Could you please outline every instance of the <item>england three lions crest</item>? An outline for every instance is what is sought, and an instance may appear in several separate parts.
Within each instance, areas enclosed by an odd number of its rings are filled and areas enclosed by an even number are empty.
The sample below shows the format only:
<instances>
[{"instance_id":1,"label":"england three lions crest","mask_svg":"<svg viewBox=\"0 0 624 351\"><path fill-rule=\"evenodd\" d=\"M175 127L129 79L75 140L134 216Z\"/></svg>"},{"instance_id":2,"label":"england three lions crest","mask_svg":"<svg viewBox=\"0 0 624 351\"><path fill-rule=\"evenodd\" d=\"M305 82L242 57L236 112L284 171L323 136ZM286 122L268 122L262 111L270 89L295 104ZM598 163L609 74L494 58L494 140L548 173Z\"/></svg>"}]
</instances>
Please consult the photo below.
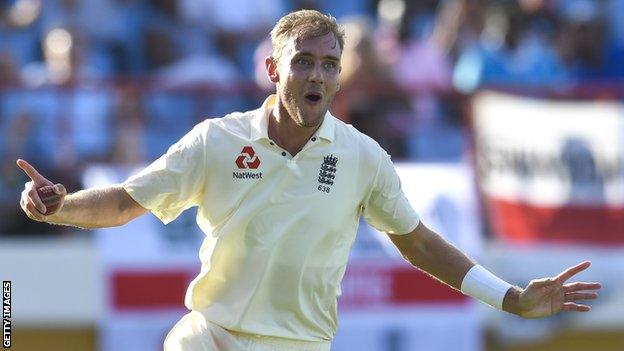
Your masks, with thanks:
<instances>
[{"instance_id":1,"label":"england three lions crest","mask_svg":"<svg viewBox=\"0 0 624 351\"><path fill-rule=\"evenodd\" d=\"M335 176L337 169L338 158L332 154L325 156L319 171L319 175L318 180L319 184L318 189L323 192L329 193L331 188L330 188L334 183Z\"/></svg>"}]
</instances>

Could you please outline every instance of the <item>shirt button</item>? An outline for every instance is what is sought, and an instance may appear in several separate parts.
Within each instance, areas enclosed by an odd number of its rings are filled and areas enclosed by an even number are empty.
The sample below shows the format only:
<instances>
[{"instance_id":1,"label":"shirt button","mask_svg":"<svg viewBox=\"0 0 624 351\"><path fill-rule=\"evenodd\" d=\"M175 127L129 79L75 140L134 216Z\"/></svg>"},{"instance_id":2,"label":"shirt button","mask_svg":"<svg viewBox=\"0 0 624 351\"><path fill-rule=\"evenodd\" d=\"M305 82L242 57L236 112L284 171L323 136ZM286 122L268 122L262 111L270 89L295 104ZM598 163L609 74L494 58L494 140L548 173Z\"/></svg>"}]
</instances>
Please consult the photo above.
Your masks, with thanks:
<instances>
[{"instance_id":1,"label":"shirt button","mask_svg":"<svg viewBox=\"0 0 624 351\"><path fill-rule=\"evenodd\" d=\"M286 156L286 152L282 152L282 156Z\"/></svg>"},{"instance_id":2,"label":"shirt button","mask_svg":"<svg viewBox=\"0 0 624 351\"><path fill-rule=\"evenodd\" d=\"M316 137L312 137L312 139L311 139L313 142L316 141Z\"/></svg>"}]
</instances>

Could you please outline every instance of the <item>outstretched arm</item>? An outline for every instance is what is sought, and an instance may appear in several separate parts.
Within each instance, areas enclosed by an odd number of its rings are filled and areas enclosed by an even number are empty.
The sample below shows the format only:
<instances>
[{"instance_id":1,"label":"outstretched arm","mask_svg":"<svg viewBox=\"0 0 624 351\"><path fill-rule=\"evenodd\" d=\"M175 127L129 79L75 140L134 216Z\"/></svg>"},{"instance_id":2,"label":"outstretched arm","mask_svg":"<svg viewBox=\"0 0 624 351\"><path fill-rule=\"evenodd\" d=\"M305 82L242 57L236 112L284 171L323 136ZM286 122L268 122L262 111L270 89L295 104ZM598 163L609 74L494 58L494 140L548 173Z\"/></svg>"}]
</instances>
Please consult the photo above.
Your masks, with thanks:
<instances>
[{"instance_id":1,"label":"outstretched arm","mask_svg":"<svg viewBox=\"0 0 624 351\"><path fill-rule=\"evenodd\" d=\"M497 279L485 271L463 253L420 222L417 228L410 233L403 235L388 235L405 259L413 265L458 290L462 290L471 296L478 295L482 296L481 292L474 294L465 290L483 289L483 294L488 295L488 290L493 286L501 286L497 283L488 284L489 279ZM589 306L578 303L578 301L596 299L598 294L594 291L602 286L598 283L577 282L573 283L565 283L571 277L589 267L591 263L586 261L567 269L556 277L539 279L531 281L525 289L511 286L503 292L504 297L500 304L503 310L527 318L537 318L549 316L562 311L569 311L586 312L590 310ZM477 278L472 278L479 271ZM474 288L465 289L469 285Z\"/></svg>"},{"instance_id":2,"label":"outstretched arm","mask_svg":"<svg viewBox=\"0 0 624 351\"><path fill-rule=\"evenodd\" d=\"M33 220L56 224L74 226L84 228L97 228L117 226L122 225L143 214L148 211L130 197L123 187L119 185L100 188L87 189L68 195L65 188L62 184L54 184L43 176L32 166L27 162L20 159L16 163L32 180L26 183L21 196L20 206L27 216ZM46 209L36 190L42 186L54 186L54 191L60 198L61 203L58 212L45 216Z\"/></svg>"}]
</instances>

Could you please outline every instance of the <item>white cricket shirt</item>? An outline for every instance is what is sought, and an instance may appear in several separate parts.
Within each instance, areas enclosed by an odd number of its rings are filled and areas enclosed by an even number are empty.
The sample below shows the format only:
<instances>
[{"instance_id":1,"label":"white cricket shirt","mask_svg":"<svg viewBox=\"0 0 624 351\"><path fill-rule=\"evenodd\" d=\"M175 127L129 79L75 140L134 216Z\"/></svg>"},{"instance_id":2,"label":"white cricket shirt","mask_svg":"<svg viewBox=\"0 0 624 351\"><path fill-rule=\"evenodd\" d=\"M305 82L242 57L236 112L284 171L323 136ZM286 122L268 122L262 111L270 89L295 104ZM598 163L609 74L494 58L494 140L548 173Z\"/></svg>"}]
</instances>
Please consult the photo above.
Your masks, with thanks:
<instances>
[{"instance_id":1,"label":"white cricket shirt","mask_svg":"<svg viewBox=\"0 0 624 351\"><path fill-rule=\"evenodd\" d=\"M393 234L409 234L418 224L419 218L404 196L389 156L375 141L327 113L322 124L299 153L293 157L270 140L267 131L269 117L276 98L271 95L258 110L242 113L233 113L221 118L206 120L199 124L156 161L124 183L125 190L140 204L167 224L187 208L198 206L197 223L206 235L199 254L202 263L201 272L188 287L185 303L188 308L203 313L208 320L230 330L248 333L311 341L332 340L337 326L337 298L341 292L340 286L361 215L372 225L380 230Z\"/></svg>"}]
</instances>

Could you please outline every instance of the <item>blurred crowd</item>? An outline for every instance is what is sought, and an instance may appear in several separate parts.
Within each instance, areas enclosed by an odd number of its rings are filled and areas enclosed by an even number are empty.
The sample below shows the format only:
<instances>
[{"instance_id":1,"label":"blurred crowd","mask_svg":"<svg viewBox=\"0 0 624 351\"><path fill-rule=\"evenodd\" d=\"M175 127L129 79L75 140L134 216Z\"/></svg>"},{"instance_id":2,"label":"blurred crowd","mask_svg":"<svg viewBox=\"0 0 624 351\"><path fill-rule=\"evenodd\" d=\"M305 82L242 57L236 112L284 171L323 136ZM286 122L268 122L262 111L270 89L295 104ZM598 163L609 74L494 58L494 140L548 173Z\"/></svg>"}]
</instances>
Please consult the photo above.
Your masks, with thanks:
<instances>
[{"instance_id":1,"label":"blurred crowd","mask_svg":"<svg viewBox=\"0 0 624 351\"><path fill-rule=\"evenodd\" d=\"M310 7L336 16L345 26L348 40L343 54L342 89L331 111L378 141L396 158L417 161L458 161L467 148L464 97L485 86L557 87L622 81L624 77L624 0L262 0L0 0L0 233L49 232L49 227L39 227L18 212L17 201L25 179L14 163L19 156L28 160L50 179L65 183L70 191L79 189L82 170L96 163L130 166L150 162L200 120L233 111L255 108L272 88L264 72L264 59L271 51L268 33L278 18L292 10Z\"/></svg>"}]
</instances>

